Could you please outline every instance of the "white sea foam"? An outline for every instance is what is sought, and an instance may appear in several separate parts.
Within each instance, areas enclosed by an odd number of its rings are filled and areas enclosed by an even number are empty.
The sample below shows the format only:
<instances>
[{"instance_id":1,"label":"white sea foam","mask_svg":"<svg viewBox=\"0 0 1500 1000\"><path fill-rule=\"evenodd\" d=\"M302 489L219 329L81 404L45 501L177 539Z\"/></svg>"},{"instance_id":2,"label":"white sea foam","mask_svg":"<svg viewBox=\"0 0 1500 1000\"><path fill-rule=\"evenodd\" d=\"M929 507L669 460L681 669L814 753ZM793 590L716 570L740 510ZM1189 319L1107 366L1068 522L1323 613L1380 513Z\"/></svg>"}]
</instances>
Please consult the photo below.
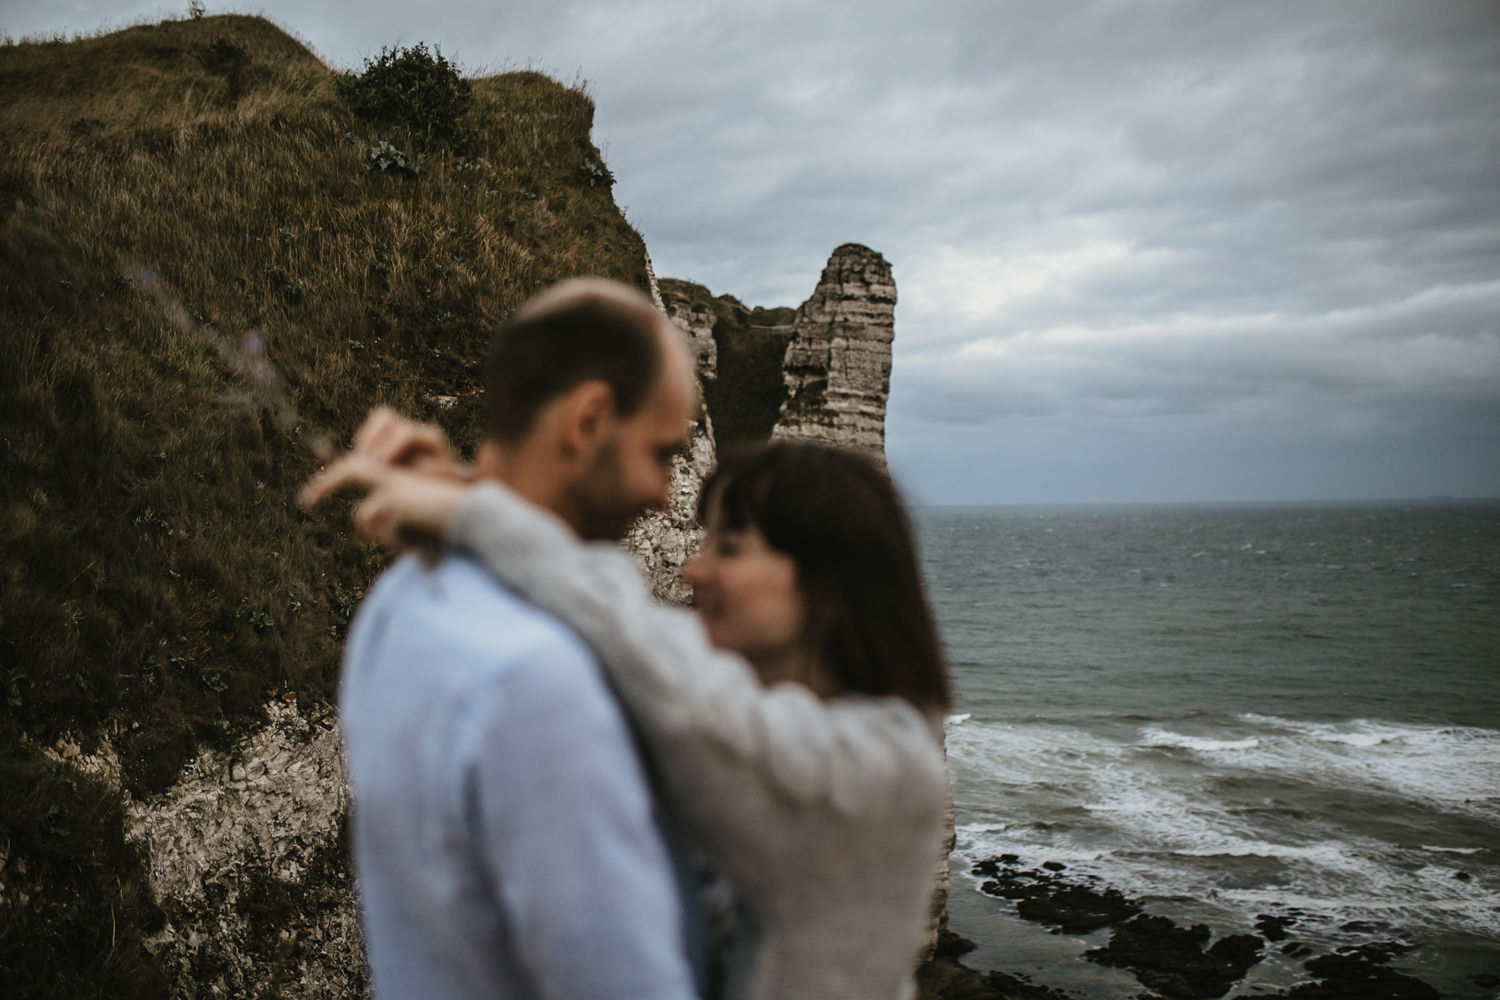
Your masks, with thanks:
<instances>
[{"instance_id":1,"label":"white sea foam","mask_svg":"<svg viewBox=\"0 0 1500 1000\"><path fill-rule=\"evenodd\" d=\"M1160 850L1232 851L1251 831L1241 819L1231 816L1201 785L1172 777L1141 756L1141 748L1065 726L1038 725L1010 726L979 722L951 732L948 750L960 779L978 796L1005 810L1049 810L1045 827L1006 831L1007 850L1020 846L1024 837L1034 837L1033 846L1053 851L1077 849L1091 855L1099 842Z\"/></svg>"},{"instance_id":2,"label":"white sea foam","mask_svg":"<svg viewBox=\"0 0 1500 1000\"><path fill-rule=\"evenodd\" d=\"M948 735L948 751L950 762L985 782L998 781L1008 786L1053 783L1070 784L1089 774L1101 762L1119 754L1123 747L1074 727L1043 724L1010 725L985 721L970 721L951 729Z\"/></svg>"},{"instance_id":3,"label":"white sea foam","mask_svg":"<svg viewBox=\"0 0 1500 1000\"><path fill-rule=\"evenodd\" d=\"M1013 824L1001 822L1002 823L973 823L961 824L956 827L956 833L960 836L977 836L992 833L1000 833L1005 831Z\"/></svg>"},{"instance_id":4,"label":"white sea foam","mask_svg":"<svg viewBox=\"0 0 1500 1000\"><path fill-rule=\"evenodd\" d=\"M1285 860L1311 861L1330 869L1349 869L1358 865L1351 861L1348 845L1335 841L1304 845L1293 845L1257 840L1239 840L1227 839L1222 843L1211 848L1196 848L1172 852L1180 856L1204 858L1219 857L1255 857Z\"/></svg>"},{"instance_id":5,"label":"white sea foam","mask_svg":"<svg viewBox=\"0 0 1500 1000\"><path fill-rule=\"evenodd\" d=\"M1326 923L1346 922L1356 912L1362 917L1409 922L1419 909L1454 917L1472 917L1480 928L1500 928L1500 922L1485 914L1487 900L1475 905L1474 901L1425 899L1416 905L1411 900L1330 893L1304 892L1281 888L1273 890L1227 890L1222 893L1223 899L1250 904L1256 908L1293 908L1314 915L1308 922L1315 922L1319 914Z\"/></svg>"},{"instance_id":6,"label":"white sea foam","mask_svg":"<svg viewBox=\"0 0 1500 1000\"><path fill-rule=\"evenodd\" d=\"M1171 747L1199 751L1223 751L1253 749L1259 745L1259 740L1254 737L1234 740L1216 739L1181 734L1153 725L1142 730L1141 745L1151 747Z\"/></svg>"},{"instance_id":7,"label":"white sea foam","mask_svg":"<svg viewBox=\"0 0 1500 1000\"><path fill-rule=\"evenodd\" d=\"M1500 813L1499 732L1367 722L1309 723L1271 717L1241 716L1238 723L1256 735L1237 739L1189 736L1157 723L1111 740L1081 727L1037 722L1003 724L976 718L950 731L949 750L961 788L958 855L971 861L996 854L1015 853L1026 867L1057 860L1135 895L1195 898L1236 909L1253 905L1303 905L1336 915L1329 926L1364 917L1397 920L1404 926L1464 929L1472 933L1500 934L1500 898L1484 876L1461 880L1431 852L1473 855L1483 848L1405 847L1283 804L1252 810L1226 796L1221 783L1228 775L1316 796L1319 789L1375 792L1399 796L1419 810L1436 804L1484 818L1486 808ZM1158 752L1161 746L1188 748L1190 755L1167 760ZM1489 795L1463 803L1464 792Z\"/></svg>"},{"instance_id":8,"label":"white sea foam","mask_svg":"<svg viewBox=\"0 0 1500 1000\"><path fill-rule=\"evenodd\" d=\"M1342 743L1349 746L1358 747L1372 747L1400 737L1370 733L1353 733L1355 734L1335 735L1324 738L1329 742Z\"/></svg>"},{"instance_id":9,"label":"white sea foam","mask_svg":"<svg viewBox=\"0 0 1500 1000\"><path fill-rule=\"evenodd\" d=\"M947 716L945 723L948 726L957 726L967 721L972 717L972 713L960 713Z\"/></svg>"},{"instance_id":10,"label":"white sea foam","mask_svg":"<svg viewBox=\"0 0 1500 1000\"><path fill-rule=\"evenodd\" d=\"M1132 896L1193 898L1240 912L1237 919L1248 926L1254 914L1271 907L1296 907L1321 916L1330 929L1350 920L1375 919L1395 923L1412 931L1461 929L1479 935L1500 936L1500 897L1477 882L1454 879L1451 867L1427 866L1411 870L1376 844L1331 842L1302 846L1246 841L1217 850L1108 850L1058 837L1056 832L1025 824L1010 824L999 830L985 824L966 824L959 829L958 854L968 862L1003 853L1017 854L1021 867L1034 867L1045 861L1061 861L1074 876L1089 875ZM1261 885L1215 885L1221 859L1267 858L1271 874Z\"/></svg>"},{"instance_id":11,"label":"white sea foam","mask_svg":"<svg viewBox=\"0 0 1500 1000\"><path fill-rule=\"evenodd\" d=\"M1337 723L1309 722L1245 713L1239 720L1263 729L1259 745L1246 762L1266 772L1337 788L1373 791L1494 822L1500 820L1500 731L1470 727L1447 727L1395 724L1363 719Z\"/></svg>"}]
</instances>

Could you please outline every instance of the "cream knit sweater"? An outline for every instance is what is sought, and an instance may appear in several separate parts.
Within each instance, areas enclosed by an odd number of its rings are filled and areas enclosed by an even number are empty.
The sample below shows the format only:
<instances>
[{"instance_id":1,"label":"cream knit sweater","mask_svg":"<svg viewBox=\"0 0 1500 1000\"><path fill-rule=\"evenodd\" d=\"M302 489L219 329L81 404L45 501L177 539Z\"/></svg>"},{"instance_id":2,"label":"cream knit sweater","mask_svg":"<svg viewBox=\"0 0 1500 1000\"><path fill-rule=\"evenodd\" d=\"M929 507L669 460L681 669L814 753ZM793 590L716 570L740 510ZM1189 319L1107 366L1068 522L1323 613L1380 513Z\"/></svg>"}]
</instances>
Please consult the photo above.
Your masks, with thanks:
<instances>
[{"instance_id":1,"label":"cream knit sweater","mask_svg":"<svg viewBox=\"0 0 1500 1000\"><path fill-rule=\"evenodd\" d=\"M695 613L654 602L634 562L616 546L580 543L560 520L493 483L475 489L457 516L452 543L475 553L502 580L573 626L595 649L647 748L670 807L715 870L728 879L752 923L731 948L726 992L730 1000L889 1000L910 995L941 841L947 775L935 725L905 699L853 696L821 700L799 684L762 686L743 658L712 648Z\"/></svg>"}]
</instances>

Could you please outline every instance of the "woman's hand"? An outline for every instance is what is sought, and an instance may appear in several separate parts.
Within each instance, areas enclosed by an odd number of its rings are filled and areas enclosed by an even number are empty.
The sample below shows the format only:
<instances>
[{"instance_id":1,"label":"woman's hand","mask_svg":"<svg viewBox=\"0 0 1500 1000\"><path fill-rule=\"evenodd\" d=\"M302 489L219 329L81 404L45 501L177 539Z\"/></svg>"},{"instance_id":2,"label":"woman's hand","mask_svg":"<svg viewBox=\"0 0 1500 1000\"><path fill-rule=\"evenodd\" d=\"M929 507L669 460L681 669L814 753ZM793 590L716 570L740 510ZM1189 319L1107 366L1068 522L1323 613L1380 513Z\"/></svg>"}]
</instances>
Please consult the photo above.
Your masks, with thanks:
<instances>
[{"instance_id":1,"label":"woman's hand","mask_svg":"<svg viewBox=\"0 0 1500 1000\"><path fill-rule=\"evenodd\" d=\"M351 453L385 464L413 469L448 478L468 480L471 471L461 463L445 433L437 425L420 423L403 416L389 406L380 405L372 409L356 432Z\"/></svg>"},{"instance_id":2,"label":"woman's hand","mask_svg":"<svg viewBox=\"0 0 1500 1000\"><path fill-rule=\"evenodd\" d=\"M304 488L300 499L304 506L311 507L335 492L350 487L365 487L368 495L355 507L354 520L361 533L389 547L397 549L445 543L458 510L473 487L463 481L393 466L352 453L335 461L312 478Z\"/></svg>"},{"instance_id":3,"label":"woman's hand","mask_svg":"<svg viewBox=\"0 0 1500 1000\"><path fill-rule=\"evenodd\" d=\"M415 423L387 407L376 407L357 431L351 452L332 461L308 481L300 495L302 505L310 508L334 493L350 487L365 487L368 496L353 511L356 527L362 533L391 548L428 547L445 543L453 518L469 492L468 471L462 466L443 432L437 427Z\"/></svg>"}]
</instances>

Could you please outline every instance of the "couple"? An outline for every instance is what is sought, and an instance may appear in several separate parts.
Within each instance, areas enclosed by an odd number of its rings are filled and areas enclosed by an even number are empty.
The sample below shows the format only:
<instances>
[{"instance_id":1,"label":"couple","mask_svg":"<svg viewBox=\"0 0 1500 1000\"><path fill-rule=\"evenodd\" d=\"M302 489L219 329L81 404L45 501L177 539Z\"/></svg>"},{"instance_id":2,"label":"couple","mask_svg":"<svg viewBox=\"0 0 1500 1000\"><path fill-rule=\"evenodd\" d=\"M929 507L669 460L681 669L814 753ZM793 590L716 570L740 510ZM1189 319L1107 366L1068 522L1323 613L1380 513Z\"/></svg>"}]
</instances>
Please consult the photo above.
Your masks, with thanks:
<instances>
[{"instance_id":1,"label":"couple","mask_svg":"<svg viewBox=\"0 0 1500 1000\"><path fill-rule=\"evenodd\" d=\"M885 473L854 455L815 445L777 443L726 462L705 482L699 507L708 537L682 573L697 591L697 613L654 604L633 561L612 543L645 507L662 506L696 401L692 364L680 335L640 294L612 282L570 281L526 305L499 330L487 368L487 430L471 470L461 470L442 434L378 409L361 428L353 449L309 482L305 503L350 485L369 489L355 516L362 531L396 548L441 545L437 559L404 556L370 590L350 630L339 701L353 798L352 844L375 997L684 1000L697 997L892 1000L909 995L940 850L946 779L938 735L949 691L936 635L920 583L909 525ZM733 898L727 944L710 947L703 863Z\"/></svg>"}]
</instances>

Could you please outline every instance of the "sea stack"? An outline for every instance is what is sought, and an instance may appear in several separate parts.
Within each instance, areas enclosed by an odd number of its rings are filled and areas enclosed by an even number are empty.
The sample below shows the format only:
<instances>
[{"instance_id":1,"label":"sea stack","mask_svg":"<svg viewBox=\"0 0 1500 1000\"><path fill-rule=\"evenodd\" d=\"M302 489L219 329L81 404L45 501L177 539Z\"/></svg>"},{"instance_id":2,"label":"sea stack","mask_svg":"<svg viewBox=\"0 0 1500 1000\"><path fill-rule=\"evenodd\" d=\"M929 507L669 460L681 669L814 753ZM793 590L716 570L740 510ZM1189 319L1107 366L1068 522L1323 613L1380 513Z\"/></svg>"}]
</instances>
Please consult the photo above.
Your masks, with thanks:
<instances>
[{"instance_id":1,"label":"sea stack","mask_svg":"<svg viewBox=\"0 0 1500 1000\"><path fill-rule=\"evenodd\" d=\"M889 263L875 250L851 242L838 247L831 256L812 295L797 311L794 333L785 355L784 374L788 393L771 438L819 441L864 452L884 465L884 415L889 392L896 289Z\"/></svg>"}]
</instances>

